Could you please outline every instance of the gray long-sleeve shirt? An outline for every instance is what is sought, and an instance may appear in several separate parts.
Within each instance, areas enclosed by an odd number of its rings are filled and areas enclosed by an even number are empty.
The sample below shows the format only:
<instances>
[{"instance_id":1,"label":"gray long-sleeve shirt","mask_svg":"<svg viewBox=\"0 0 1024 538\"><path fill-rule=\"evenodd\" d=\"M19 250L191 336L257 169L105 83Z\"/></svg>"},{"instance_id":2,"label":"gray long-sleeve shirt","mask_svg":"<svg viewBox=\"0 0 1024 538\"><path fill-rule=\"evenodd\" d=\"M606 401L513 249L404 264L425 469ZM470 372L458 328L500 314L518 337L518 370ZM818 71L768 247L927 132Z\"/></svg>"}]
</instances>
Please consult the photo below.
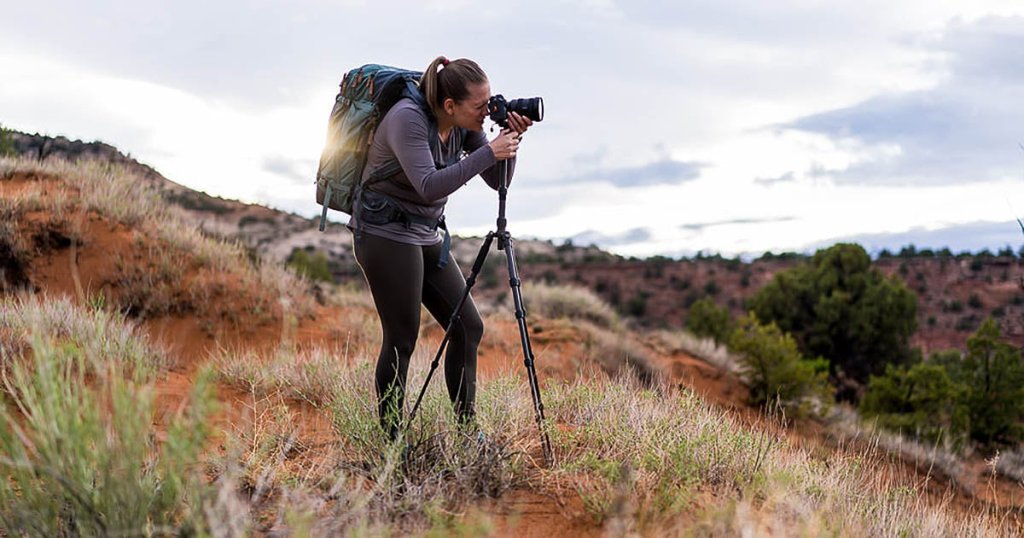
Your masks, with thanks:
<instances>
[{"instance_id":1,"label":"gray long-sleeve shirt","mask_svg":"<svg viewBox=\"0 0 1024 538\"><path fill-rule=\"evenodd\" d=\"M386 194L406 213L420 217L437 220L442 215L448 196L478 174L494 189L498 188L503 168L494 155L483 132L454 128L446 144L436 140L432 148L429 139L429 120L425 112L410 99L402 99L392 107L378 125L368 154L362 180L363 184L374 171L397 160L402 170L390 178L370 184L369 190ZM438 232L425 225L395 222L383 225L358 222L354 215L349 222L348 227L403 243L419 245L432 245L441 240ZM468 155L447 167L438 169L434 162L450 162L464 152ZM515 159L509 159L507 169L510 182L515 166Z\"/></svg>"}]
</instances>

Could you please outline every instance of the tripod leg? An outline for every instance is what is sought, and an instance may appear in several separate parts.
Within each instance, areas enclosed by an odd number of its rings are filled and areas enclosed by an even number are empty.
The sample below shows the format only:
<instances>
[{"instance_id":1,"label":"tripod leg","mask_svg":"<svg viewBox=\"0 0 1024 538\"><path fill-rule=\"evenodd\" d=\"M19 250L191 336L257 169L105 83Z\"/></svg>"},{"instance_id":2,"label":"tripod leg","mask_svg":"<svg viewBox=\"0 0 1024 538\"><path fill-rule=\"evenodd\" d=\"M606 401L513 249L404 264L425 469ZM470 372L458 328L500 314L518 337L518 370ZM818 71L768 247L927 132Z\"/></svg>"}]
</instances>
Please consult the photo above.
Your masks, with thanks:
<instances>
[{"instance_id":1,"label":"tripod leg","mask_svg":"<svg viewBox=\"0 0 1024 538\"><path fill-rule=\"evenodd\" d=\"M426 378L409 416L405 430L409 427L414 419L433 375L439 366L440 360L449 341L451 332L470 293L482 268L495 234L491 231L486 237L479 251L469 276L466 280L465 288L449 319L444 336L432 362Z\"/></svg>"},{"instance_id":2,"label":"tripod leg","mask_svg":"<svg viewBox=\"0 0 1024 538\"><path fill-rule=\"evenodd\" d=\"M524 356L524 364L526 368L534 406L537 424L540 430L542 448L546 464L550 466L554 462L548 434L544 428L544 410L534 363L534 358L526 323L526 314L523 304L521 292L521 284L516 263L514 249L510 235L506 232L499 240L499 244L505 247L505 251L511 290L515 308L515 314L519 329Z\"/></svg>"}]
</instances>

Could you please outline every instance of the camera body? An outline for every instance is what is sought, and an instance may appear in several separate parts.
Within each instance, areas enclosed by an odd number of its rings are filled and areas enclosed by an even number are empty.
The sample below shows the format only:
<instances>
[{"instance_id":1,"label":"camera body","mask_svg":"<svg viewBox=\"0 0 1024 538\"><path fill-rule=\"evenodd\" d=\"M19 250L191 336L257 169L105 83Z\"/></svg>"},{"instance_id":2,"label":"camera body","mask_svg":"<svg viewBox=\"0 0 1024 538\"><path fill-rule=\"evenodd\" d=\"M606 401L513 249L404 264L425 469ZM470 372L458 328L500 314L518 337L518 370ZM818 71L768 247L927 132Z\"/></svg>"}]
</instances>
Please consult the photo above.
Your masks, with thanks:
<instances>
[{"instance_id":1,"label":"camera body","mask_svg":"<svg viewBox=\"0 0 1024 538\"><path fill-rule=\"evenodd\" d=\"M543 99L540 97L511 99L511 101L507 101L501 94L497 94L489 99L488 104L489 118L495 123L504 128L508 128L508 117L511 112L515 112L536 122L542 121L544 113Z\"/></svg>"}]
</instances>

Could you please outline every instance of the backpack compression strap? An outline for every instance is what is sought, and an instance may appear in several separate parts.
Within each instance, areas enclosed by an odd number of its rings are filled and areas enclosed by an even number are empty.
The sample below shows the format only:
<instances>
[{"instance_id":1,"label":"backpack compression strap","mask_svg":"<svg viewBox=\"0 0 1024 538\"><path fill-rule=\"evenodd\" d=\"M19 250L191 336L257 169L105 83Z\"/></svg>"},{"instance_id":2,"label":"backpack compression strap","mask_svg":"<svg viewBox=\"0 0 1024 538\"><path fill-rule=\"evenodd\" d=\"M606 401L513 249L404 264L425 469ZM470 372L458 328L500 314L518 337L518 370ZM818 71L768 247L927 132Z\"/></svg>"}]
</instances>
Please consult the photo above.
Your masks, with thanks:
<instances>
[{"instance_id":1,"label":"backpack compression strap","mask_svg":"<svg viewBox=\"0 0 1024 538\"><path fill-rule=\"evenodd\" d=\"M327 182L327 186L325 192L322 212L320 220L319 229L320 233L325 231L326 223L327 211L328 211L332 194L332 188L330 182Z\"/></svg>"}]
</instances>

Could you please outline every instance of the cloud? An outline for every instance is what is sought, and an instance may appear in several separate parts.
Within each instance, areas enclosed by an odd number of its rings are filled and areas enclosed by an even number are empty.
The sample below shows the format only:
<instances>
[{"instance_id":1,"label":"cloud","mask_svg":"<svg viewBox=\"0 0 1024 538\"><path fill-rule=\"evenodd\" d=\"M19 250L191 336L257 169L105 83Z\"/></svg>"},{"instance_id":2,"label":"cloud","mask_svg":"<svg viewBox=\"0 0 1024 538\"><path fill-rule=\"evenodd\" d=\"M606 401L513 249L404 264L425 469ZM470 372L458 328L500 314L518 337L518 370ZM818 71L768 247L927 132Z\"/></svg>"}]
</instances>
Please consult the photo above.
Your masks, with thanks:
<instances>
[{"instance_id":1,"label":"cloud","mask_svg":"<svg viewBox=\"0 0 1024 538\"><path fill-rule=\"evenodd\" d=\"M1020 175L1021 158L1017 144L1023 138L1024 110L1019 104L1024 91L1024 71L1011 67L1019 64L1019 51L1024 49L1024 17L989 17L970 23L951 23L935 47L947 55L945 79L929 90L882 94L849 107L807 116L788 124L785 128L827 135L838 144L860 148L869 156L845 169L828 171L837 182L849 184L930 185L988 181Z\"/></svg>"},{"instance_id":2,"label":"cloud","mask_svg":"<svg viewBox=\"0 0 1024 538\"><path fill-rule=\"evenodd\" d=\"M896 252L904 246L913 245L919 249L928 248L935 250L948 248L954 252L970 251L975 252L985 249L997 250L1008 245L1016 251L1024 242L1024 236L1020 227L1016 221L992 222L984 222L980 221L934 229L914 228L903 232L853 235L831 239L807 246L811 250L825 248L839 242L853 242L864 246L867 251L876 253L884 249Z\"/></svg>"},{"instance_id":3,"label":"cloud","mask_svg":"<svg viewBox=\"0 0 1024 538\"><path fill-rule=\"evenodd\" d=\"M279 156L272 156L264 159L262 166L263 170L276 175L285 177L298 183L307 183L312 184L316 171L317 163L313 161L304 159L296 159Z\"/></svg>"},{"instance_id":4,"label":"cloud","mask_svg":"<svg viewBox=\"0 0 1024 538\"><path fill-rule=\"evenodd\" d=\"M580 175L570 180L576 182L604 181L623 188L643 187L656 185L679 184L696 179L700 176L701 169L706 166L705 163L681 161L670 158L663 158L646 164L630 167L612 168L602 169Z\"/></svg>"},{"instance_id":5,"label":"cloud","mask_svg":"<svg viewBox=\"0 0 1024 538\"><path fill-rule=\"evenodd\" d=\"M795 175L793 171L790 171L776 177L754 178L754 183L770 186L779 183L787 183L795 181Z\"/></svg>"},{"instance_id":6,"label":"cloud","mask_svg":"<svg viewBox=\"0 0 1024 538\"><path fill-rule=\"evenodd\" d=\"M744 218L698 223L689 223L680 225L679 228L686 230L697 231L702 231L709 228L730 225L737 225L760 224L786 222L796 220L792 215L787 217L767 218Z\"/></svg>"},{"instance_id":7,"label":"cloud","mask_svg":"<svg viewBox=\"0 0 1024 538\"><path fill-rule=\"evenodd\" d=\"M650 228L634 228L620 234L607 234L591 230L585 231L574 235L570 238L574 244L583 245L589 245L593 244L602 247L610 247L627 245L646 242L652 239L653 235Z\"/></svg>"}]
</instances>

